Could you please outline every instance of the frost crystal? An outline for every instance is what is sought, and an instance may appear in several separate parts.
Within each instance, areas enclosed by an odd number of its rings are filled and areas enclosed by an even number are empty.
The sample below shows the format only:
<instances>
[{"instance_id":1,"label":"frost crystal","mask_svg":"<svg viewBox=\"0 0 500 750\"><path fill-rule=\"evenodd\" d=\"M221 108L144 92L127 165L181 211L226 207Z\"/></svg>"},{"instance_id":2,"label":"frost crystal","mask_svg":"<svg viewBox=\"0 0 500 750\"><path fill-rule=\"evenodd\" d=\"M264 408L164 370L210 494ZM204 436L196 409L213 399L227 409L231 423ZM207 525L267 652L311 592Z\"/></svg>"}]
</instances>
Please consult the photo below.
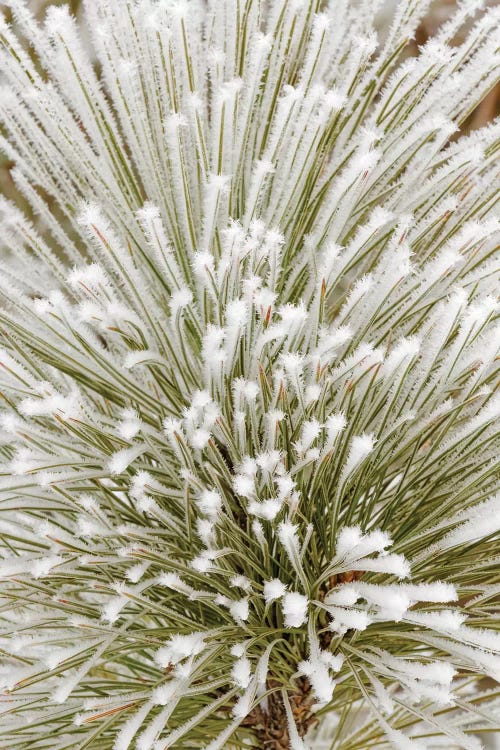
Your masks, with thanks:
<instances>
[{"instance_id":1,"label":"frost crystal","mask_svg":"<svg viewBox=\"0 0 500 750\"><path fill-rule=\"evenodd\" d=\"M26 212L0 197L0 394L1 681L3 688L0 746L22 750L229 749L234 746L310 748L432 747L479 749L478 731L498 725L498 701L489 681L500 679L498 620L498 394L498 121L465 135L461 125L497 81L499 9L464 1L414 57L403 53L429 6L425 0L392 3L392 18L380 29L377 2L333 0L85 0L79 21L62 4L37 22L24 0L6 0L0 27L0 148Z\"/></svg>"}]
</instances>

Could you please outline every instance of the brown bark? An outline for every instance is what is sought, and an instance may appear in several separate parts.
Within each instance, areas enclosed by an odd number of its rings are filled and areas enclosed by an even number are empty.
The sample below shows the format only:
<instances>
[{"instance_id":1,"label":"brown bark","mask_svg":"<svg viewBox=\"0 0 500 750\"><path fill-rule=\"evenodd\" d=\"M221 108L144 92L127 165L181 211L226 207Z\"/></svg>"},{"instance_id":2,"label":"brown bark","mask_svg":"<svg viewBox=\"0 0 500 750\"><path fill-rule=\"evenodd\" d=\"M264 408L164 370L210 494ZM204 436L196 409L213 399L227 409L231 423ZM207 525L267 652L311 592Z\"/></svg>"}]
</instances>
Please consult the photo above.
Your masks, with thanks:
<instances>
[{"instance_id":1,"label":"brown bark","mask_svg":"<svg viewBox=\"0 0 500 750\"><path fill-rule=\"evenodd\" d=\"M259 747L263 750L290 750L290 740L287 717L279 690L269 695L267 701L267 708L263 708L259 705L254 708L243 722L245 726L252 727L259 742ZM310 684L306 678L300 678L296 684L296 691L289 696L292 711L299 735L303 737L317 720L312 712L313 698ZM271 680L268 686L278 688L278 684Z\"/></svg>"}]
</instances>

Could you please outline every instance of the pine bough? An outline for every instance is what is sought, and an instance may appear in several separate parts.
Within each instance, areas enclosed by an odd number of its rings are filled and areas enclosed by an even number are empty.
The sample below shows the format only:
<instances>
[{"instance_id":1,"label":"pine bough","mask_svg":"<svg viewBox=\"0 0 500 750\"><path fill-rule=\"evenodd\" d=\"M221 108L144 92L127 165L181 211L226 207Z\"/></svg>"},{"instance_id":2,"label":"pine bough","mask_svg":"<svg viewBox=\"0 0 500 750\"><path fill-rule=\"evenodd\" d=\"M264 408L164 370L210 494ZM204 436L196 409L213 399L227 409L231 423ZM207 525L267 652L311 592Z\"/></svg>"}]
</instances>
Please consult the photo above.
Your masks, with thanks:
<instances>
[{"instance_id":1,"label":"pine bough","mask_svg":"<svg viewBox=\"0 0 500 750\"><path fill-rule=\"evenodd\" d=\"M495 684L500 675L499 594L498 395L494 394L498 368L498 168L499 122L458 139L452 134L497 80L499 11L466 1L413 59L400 55L427 8L426 0L399 2L387 33L375 37L376 0L205 0L86 0L86 40L65 7L51 9L40 27L20 0L8 1L14 25L1 21L1 150L14 161L13 180L31 208L31 220L3 198L0 207L5 260L0 279L1 381L0 508L2 600L0 745L11 750L104 750L243 747L347 750L385 746L413 750L429 747L479 749L478 729L499 726ZM466 24L465 41L453 42Z\"/></svg>"}]
</instances>

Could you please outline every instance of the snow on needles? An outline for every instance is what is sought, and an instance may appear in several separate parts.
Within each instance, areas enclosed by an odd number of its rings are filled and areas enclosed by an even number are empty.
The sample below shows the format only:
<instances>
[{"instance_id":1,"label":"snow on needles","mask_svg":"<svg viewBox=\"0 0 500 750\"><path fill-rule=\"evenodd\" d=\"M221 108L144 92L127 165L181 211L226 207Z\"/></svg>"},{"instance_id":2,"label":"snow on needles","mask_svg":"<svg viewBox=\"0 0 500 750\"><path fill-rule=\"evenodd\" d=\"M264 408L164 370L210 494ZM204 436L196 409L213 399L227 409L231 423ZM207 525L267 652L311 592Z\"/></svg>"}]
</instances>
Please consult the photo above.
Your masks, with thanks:
<instances>
[{"instance_id":1,"label":"snow on needles","mask_svg":"<svg viewBox=\"0 0 500 750\"><path fill-rule=\"evenodd\" d=\"M29 214L0 197L0 395L0 638L3 703L0 746L31 749L164 750L167 746L214 750L268 741L264 729L276 719L294 750L321 749L326 726L337 750L375 745L417 750L435 742L478 750L477 732L495 718L496 691L484 691L482 677L499 680L498 622L493 605L498 595L498 394L498 121L464 136L460 126L497 80L499 9L463 2L415 56L401 54L427 12L427 0L395 3L388 29L377 29L376 3L228 0L86 0L78 22L64 3L36 22L24 0L6 0L7 15L0 22L0 149Z\"/></svg>"}]
</instances>

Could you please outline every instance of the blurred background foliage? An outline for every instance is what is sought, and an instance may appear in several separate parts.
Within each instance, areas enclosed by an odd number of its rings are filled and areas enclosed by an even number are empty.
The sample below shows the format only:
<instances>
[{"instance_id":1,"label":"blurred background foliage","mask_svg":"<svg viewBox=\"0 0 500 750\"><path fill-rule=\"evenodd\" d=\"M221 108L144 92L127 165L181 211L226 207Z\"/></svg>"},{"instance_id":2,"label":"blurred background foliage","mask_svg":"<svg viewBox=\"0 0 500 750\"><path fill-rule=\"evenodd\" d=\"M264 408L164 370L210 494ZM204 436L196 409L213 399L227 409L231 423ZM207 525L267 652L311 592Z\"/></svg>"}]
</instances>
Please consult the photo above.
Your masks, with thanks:
<instances>
[{"instance_id":1,"label":"blurred background foliage","mask_svg":"<svg viewBox=\"0 0 500 750\"><path fill-rule=\"evenodd\" d=\"M17 191L11 176L11 170L14 165L0 152L0 194L4 195L7 199L12 199L26 211L28 215L31 215L28 205L22 198ZM79 13L82 4L82 0L31 0L27 3L38 18L43 19L46 8L50 5L67 5L71 13L75 15ZM12 20L10 10L0 1L0 12L4 14L9 22ZM1 70L0 72L0 83L1 81Z\"/></svg>"}]
</instances>

